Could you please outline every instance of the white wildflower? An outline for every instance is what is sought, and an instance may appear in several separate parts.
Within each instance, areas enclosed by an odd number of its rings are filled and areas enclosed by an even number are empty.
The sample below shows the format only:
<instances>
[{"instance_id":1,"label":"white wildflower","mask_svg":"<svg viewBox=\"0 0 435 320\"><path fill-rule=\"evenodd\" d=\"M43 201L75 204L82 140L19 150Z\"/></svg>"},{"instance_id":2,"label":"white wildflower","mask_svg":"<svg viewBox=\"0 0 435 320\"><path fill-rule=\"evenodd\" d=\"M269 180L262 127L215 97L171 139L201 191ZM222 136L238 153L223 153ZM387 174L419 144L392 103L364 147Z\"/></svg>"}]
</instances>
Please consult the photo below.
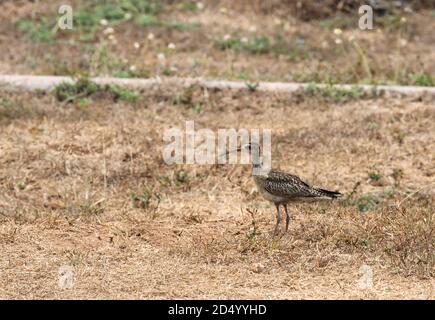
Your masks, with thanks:
<instances>
[{"instance_id":1,"label":"white wildflower","mask_svg":"<svg viewBox=\"0 0 435 320\"><path fill-rule=\"evenodd\" d=\"M342 30L339 28L335 28L334 30L334 34L338 36L340 36L342 34Z\"/></svg>"}]
</instances>

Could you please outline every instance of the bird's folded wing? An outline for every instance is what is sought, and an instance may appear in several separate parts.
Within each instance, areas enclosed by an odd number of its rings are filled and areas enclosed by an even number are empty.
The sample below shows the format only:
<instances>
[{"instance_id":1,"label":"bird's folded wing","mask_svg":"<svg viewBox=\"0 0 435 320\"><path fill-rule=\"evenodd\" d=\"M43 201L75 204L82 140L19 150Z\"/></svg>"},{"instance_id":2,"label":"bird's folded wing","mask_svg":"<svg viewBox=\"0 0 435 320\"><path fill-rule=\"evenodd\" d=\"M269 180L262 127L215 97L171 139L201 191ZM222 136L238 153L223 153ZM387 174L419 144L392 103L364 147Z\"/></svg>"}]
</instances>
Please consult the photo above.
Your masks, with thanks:
<instances>
[{"instance_id":1,"label":"bird's folded wing","mask_svg":"<svg viewBox=\"0 0 435 320\"><path fill-rule=\"evenodd\" d=\"M313 197L317 196L313 189L313 188L296 176L282 172L276 171L270 171L268 177L264 183L264 187L266 191L274 195L280 196L299 197Z\"/></svg>"}]
</instances>

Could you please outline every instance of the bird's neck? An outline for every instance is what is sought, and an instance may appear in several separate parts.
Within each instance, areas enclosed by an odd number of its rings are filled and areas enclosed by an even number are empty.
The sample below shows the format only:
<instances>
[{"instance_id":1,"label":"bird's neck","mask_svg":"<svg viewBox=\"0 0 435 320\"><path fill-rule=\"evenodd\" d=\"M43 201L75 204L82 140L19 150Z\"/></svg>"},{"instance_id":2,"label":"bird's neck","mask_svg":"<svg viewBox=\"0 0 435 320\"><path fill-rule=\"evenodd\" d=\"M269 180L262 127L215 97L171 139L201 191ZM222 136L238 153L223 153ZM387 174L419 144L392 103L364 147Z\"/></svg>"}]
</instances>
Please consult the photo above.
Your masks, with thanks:
<instances>
[{"instance_id":1,"label":"bird's neck","mask_svg":"<svg viewBox=\"0 0 435 320\"><path fill-rule=\"evenodd\" d=\"M263 167L263 163L260 158L259 154L259 150L254 150L251 155L252 163L252 175L255 176L260 176L267 175Z\"/></svg>"}]
</instances>

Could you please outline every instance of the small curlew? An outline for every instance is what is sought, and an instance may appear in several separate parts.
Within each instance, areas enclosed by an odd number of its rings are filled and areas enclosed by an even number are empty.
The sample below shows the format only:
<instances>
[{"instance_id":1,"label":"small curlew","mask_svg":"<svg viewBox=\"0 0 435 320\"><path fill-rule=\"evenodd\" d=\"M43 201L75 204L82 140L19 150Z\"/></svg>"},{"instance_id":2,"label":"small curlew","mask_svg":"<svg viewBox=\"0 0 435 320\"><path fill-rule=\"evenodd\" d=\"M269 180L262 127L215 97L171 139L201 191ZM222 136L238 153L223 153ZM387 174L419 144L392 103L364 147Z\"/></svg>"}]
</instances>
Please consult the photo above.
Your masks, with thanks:
<instances>
[{"instance_id":1,"label":"small curlew","mask_svg":"<svg viewBox=\"0 0 435 320\"><path fill-rule=\"evenodd\" d=\"M274 231L274 235L278 234L281 217L279 206L281 205L284 207L286 215L286 226L285 231L287 234L290 217L287 206L288 202L313 201L324 199L335 199L341 197L341 193L313 187L309 185L296 176L287 173L274 170L262 170L263 163L260 160L260 146L255 143L249 143L234 151L246 150L250 151L253 168L253 178L261 195L267 200L275 204L277 211L277 219Z\"/></svg>"}]
</instances>

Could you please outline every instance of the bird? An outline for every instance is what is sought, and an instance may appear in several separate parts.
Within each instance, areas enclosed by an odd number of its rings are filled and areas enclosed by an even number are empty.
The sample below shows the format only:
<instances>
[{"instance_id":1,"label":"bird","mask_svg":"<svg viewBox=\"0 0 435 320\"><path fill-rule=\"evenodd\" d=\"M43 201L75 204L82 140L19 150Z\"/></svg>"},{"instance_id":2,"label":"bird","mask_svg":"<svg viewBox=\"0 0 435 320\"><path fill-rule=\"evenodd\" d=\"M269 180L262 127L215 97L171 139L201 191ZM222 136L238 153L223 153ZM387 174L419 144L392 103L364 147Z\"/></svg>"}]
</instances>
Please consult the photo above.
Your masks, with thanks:
<instances>
[{"instance_id":1,"label":"bird","mask_svg":"<svg viewBox=\"0 0 435 320\"><path fill-rule=\"evenodd\" d=\"M274 170L265 170L260 159L260 145L256 143L252 142L238 148L233 151L241 151L246 150L250 152L252 165L252 175L259 192L264 198L275 205L277 211L276 218L276 222L274 230L274 235L278 235L281 221L280 206L284 207L286 215L285 233L287 233L290 220L290 217L287 205L291 202L312 201L323 199L337 199L343 195L337 191L331 191L324 189L312 187L297 176L285 172Z\"/></svg>"}]
</instances>

